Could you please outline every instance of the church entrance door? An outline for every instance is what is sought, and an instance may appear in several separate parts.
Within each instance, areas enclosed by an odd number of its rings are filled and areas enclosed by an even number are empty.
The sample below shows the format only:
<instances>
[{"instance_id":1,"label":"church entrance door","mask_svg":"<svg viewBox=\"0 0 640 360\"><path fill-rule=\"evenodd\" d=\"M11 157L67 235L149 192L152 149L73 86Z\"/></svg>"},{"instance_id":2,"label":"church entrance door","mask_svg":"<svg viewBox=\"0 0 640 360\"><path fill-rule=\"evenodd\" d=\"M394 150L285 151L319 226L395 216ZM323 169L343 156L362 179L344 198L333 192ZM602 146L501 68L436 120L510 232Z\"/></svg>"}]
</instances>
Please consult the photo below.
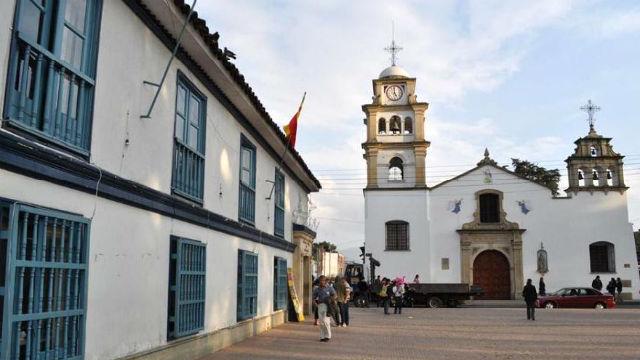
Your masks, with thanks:
<instances>
[{"instance_id":1,"label":"church entrance door","mask_svg":"<svg viewBox=\"0 0 640 360\"><path fill-rule=\"evenodd\" d=\"M497 300L510 299L511 288L510 279L510 266L508 260L501 252L494 250L487 250L480 253L475 259L473 265L473 284L481 287L484 291L484 295L476 297L478 299L486 299Z\"/></svg>"}]
</instances>

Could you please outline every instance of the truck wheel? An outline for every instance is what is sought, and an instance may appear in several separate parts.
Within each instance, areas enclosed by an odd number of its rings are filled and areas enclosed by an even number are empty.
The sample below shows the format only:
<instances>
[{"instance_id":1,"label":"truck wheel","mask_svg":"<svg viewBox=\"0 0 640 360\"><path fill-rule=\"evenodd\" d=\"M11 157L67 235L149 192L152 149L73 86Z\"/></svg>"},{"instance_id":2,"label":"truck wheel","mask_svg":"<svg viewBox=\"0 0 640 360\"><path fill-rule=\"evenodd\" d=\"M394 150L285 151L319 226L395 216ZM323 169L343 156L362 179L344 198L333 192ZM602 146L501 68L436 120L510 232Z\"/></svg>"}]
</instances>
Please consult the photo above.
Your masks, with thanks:
<instances>
[{"instance_id":1,"label":"truck wheel","mask_svg":"<svg viewBox=\"0 0 640 360\"><path fill-rule=\"evenodd\" d=\"M440 298L436 296L431 296L433 297L429 297L427 301L427 305L431 308L439 308L443 306L443 302Z\"/></svg>"}]
</instances>

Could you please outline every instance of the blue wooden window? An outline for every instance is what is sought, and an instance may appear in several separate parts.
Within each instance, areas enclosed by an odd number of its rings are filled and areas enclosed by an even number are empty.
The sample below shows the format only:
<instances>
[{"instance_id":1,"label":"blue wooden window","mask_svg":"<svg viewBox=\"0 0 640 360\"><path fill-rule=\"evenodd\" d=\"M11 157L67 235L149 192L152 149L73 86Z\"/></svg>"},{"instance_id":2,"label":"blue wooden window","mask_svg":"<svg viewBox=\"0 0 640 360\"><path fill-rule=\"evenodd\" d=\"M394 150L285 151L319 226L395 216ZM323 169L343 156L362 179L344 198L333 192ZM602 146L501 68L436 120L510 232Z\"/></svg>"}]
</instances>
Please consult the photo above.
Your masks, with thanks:
<instances>
[{"instance_id":1,"label":"blue wooden window","mask_svg":"<svg viewBox=\"0 0 640 360\"><path fill-rule=\"evenodd\" d=\"M174 193L199 203L203 201L204 183L205 147L206 99L184 76L179 74L177 86L175 125L172 189Z\"/></svg>"},{"instance_id":2,"label":"blue wooden window","mask_svg":"<svg viewBox=\"0 0 640 360\"><path fill-rule=\"evenodd\" d=\"M7 97L5 103L5 117L11 125L83 154L88 154L90 141L97 45L101 7L101 1L74 0L45 1L41 0L19 0L16 9L9 67L7 78Z\"/></svg>"},{"instance_id":3,"label":"blue wooden window","mask_svg":"<svg viewBox=\"0 0 640 360\"><path fill-rule=\"evenodd\" d=\"M12 207L9 225L7 267L2 335L0 354L2 359L82 359L84 354L88 250L89 242L89 221L79 216L17 204Z\"/></svg>"},{"instance_id":4,"label":"blue wooden window","mask_svg":"<svg viewBox=\"0 0 640 360\"><path fill-rule=\"evenodd\" d=\"M274 260L274 310L279 310L285 308L287 303L288 287L287 260L279 257L275 257Z\"/></svg>"},{"instance_id":5,"label":"blue wooden window","mask_svg":"<svg viewBox=\"0 0 640 360\"><path fill-rule=\"evenodd\" d=\"M258 278L258 255L249 251L239 250L238 255L238 268L237 291L237 317L239 321L257 316Z\"/></svg>"},{"instance_id":6,"label":"blue wooden window","mask_svg":"<svg viewBox=\"0 0 640 360\"><path fill-rule=\"evenodd\" d=\"M256 147L243 136L241 139L240 166L240 179L239 212L239 221L253 225L255 222L255 199L256 177Z\"/></svg>"},{"instance_id":7,"label":"blue wooden window","mask_svg":"<svg viewBox=\"0 0 640 360\"><path fill-rule=\"evenodd\" d=\"M2 333L4 317L3 311L4 307L6 291L6 275L9 235L9 220L10 208L8 203L0 202L0 357L2 354Z\"/></svg>"},{"instance_id":8,"label":"blue wooden window","mask_svg":"<svg viewBox=\"0 0 640 360\"><path fill-rule=\"evenodd\" d=\"M284 174L280 171L276 169L275 175L274 192L275 205L274 216L274 233L276 236L284 238L285 214L285 179Z\"/></svg>"},{"instance_id":9,"label":"blue wooden window","mask_svg":"<svg viewBox=\"0 0 640 360\"><path fill-rule=\"evenodd\" d=\"M206 245L197 241L182 238L172 237L171 242L170 265L168 321L168 339L174 339L196 333L204 328L206 281Z\"/></svg>"}]
</instances>

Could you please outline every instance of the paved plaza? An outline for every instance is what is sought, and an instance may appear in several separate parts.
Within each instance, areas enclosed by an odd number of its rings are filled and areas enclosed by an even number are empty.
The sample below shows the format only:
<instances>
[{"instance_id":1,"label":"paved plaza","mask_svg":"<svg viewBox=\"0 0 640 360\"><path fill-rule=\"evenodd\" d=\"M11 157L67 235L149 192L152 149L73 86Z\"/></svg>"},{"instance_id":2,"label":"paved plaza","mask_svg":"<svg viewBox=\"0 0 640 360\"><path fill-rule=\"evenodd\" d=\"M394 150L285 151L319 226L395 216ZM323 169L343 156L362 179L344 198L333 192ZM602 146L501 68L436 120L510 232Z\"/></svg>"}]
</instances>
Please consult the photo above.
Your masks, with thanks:
<instances>
[{"instance_id":1,"label":"paved plaza","mask_svg":"<svg viewBox=\"0 0 640 360\"><path fill-rule=\"evenodd\" d=\"M220 351L200 360L245 359L587 359L640 359L640 308L622 308L611 310L571 309L537 310L537 321L533 322L525 320L525 310L511 308L405 309L402 315L383 315L381 309L357 309L351 308L352 327L344 328L333 328L333 339L328 343L318 342L319 332L312 322L298 323L289 323Z\"/></svg>"}]
</instances>

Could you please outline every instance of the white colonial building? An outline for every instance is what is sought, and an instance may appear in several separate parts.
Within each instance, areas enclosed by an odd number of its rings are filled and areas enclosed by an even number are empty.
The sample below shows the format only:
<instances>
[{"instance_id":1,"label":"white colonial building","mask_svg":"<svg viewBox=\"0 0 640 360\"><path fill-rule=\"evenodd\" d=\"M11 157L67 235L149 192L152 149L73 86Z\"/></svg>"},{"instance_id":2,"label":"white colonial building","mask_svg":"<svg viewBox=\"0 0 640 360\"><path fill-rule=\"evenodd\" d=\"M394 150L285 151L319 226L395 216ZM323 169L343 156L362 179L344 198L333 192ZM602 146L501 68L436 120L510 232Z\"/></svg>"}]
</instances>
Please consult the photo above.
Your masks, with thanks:
<instances>
[{"instance_id":1,"label":"white colonial building","mask_svg":"<svg viewBox=\"0 0 640 360\"><path fill-rule=\"evenodd\" d=\"M308 195L321 187L296 150L285 150L288 142L229 58L232 54L218 47L218 37L183 1L127 0L5 0L0 2L0 253L0 359L114 359L118 358L193 359L285 321L287 304L287 267L298 273L296 287L300 295L309 295L311 276L311 243L316 234L306 226Z\"/></svg>"},{"instance_id":2,"label":"white colonial building","mask_svg":"<svg viewBox=\"0 0 640 360\"><path fill-rule=\"evenodd\" d=\"M362 107L366 115L367 135L363 147L367 164L367 185L365 189L365 250L382 263L376 272L389 277L406 276L409 280L418 273L422 282L475 284L483 287L487 299L518 299L526 278L537 280L543 275L548 289L552 290L567 286L589 286L596 275L600 275L605 285L611 277L620 277L624 283L623 297L637 299L640 286L632 227L628 219L627 197L623 174L623 156L613 151L609 138L598 135L592 125L588 134L576 141L575 153L567 158L569 185L565 196L554 196L549 188L518 175L496 164L487 151L475 168L432 187L426 186L425 161L430 143L426 140L426 111L429 104L417 100L415 79L399 66L390 66L373 81L373 102Z\"/></svg>"}]
</instances>

